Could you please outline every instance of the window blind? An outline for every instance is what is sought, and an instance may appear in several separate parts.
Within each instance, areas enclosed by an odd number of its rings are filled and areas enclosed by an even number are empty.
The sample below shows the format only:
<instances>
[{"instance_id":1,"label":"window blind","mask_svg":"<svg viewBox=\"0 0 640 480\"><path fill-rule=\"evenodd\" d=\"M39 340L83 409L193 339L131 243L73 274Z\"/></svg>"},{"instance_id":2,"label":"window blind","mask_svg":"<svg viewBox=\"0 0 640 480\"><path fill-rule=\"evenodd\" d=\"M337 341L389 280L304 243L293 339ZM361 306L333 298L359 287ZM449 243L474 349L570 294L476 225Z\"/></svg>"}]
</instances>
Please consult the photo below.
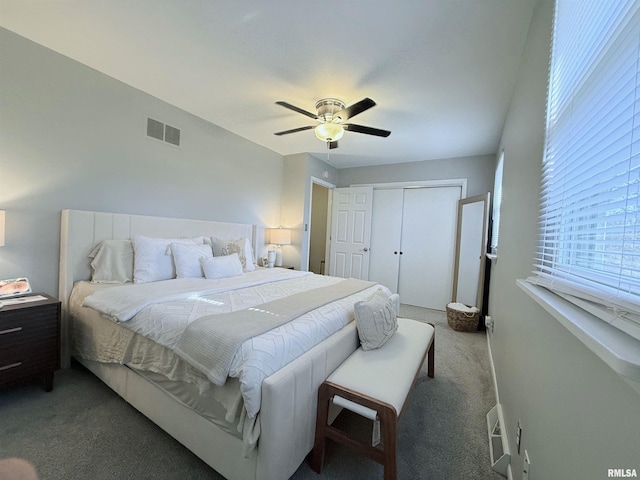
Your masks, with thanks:
<instances>
[{"instance_id":1,"label":"window blind","mask_svg":"<svg viewBox=\"0 0 640 480\"><path fill-rule=\"evenodd\" d=\"M542 200L540 212L540 234L535 273L529 280L549 288L640 340L640 85L640 0L618 0L614 2L598 0L557 0L549 78L546 134L542 176Z\"/></svg>"},{"instance_id":2,"label":"window blind","mask_svg":"<svg viewBox=\"0 0 640 480\"><path fill-rule=\"evenodd\" d=\"M500 211L502 199L502 182L504 158L504 152L502 152L498 161L496 168L494 180L493 202L492 213L492 220L491 239L490 246L492 254L497 254L499 235Z\"/></svg>"}]
</instances>

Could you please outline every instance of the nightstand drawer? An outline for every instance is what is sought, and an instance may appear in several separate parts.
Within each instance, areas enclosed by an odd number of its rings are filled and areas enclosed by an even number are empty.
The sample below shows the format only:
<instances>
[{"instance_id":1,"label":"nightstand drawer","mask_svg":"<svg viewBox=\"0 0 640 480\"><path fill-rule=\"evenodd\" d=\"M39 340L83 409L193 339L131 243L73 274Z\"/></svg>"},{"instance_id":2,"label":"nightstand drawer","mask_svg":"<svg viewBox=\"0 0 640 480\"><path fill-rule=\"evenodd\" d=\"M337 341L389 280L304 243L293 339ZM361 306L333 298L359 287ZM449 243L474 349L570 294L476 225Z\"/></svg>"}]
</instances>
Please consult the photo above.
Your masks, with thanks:
<instances>
[{"instance_id":1,"label":"nightstand drawer","mask_svg":"<svg viewBox=\"0 0 640 480\"><path fill-rule=\"evenodd\" d=\"M17 305L5 306L0 312L0 384L5 384L23 378L39 374L45 374L45 388L48 392L52 388L53 372L59 368L60 358L60 303L54 298L42 295L44 298L40 301L27 302Z\"/></svg>"},{"instance_id":2,"label":"nightstand drawer","mask_svg":"<svg viewBox=\"0 0 640 480\"><path fill-rule=\"evenodd\" d=\"M20 350L12 349L0 356L0 384L7 383L25 377L38 374L49 370L54 371L59 368L59 357L57 352L49 348L42 348L29 352Z\"/></svg>"},{"instance_id":3,"label":"nightstand drawer","mask_svg":"<svg viewBox=\"0 0 640 480\"><path fill-rule=\"evenodd\" d=\"M54 323L53 325L46 325L12 329L2 329L0 332L7 332L0 335L0 367L9 359L14 358L14 352L19 351L26 355L32 355L37 356L43 354L42 350L57 351L58 339L58 332L57 327Z\"/></svg>"},{"instance_id":4,"label":"nightstand drawer","mask_svg":"<svg viewBox=\"0 0 640 480\"><path fill-rule=\"evenodd\" d=\"M56 318L58 310L58 305L54 304L35 306L28 309L7 310L7 311L0 310L0 339L6 335L11 336L11 332L7 331L19 328L26 330L48 326L57 329L56 322L51 320Z\"/></svg>"}]
</instances>

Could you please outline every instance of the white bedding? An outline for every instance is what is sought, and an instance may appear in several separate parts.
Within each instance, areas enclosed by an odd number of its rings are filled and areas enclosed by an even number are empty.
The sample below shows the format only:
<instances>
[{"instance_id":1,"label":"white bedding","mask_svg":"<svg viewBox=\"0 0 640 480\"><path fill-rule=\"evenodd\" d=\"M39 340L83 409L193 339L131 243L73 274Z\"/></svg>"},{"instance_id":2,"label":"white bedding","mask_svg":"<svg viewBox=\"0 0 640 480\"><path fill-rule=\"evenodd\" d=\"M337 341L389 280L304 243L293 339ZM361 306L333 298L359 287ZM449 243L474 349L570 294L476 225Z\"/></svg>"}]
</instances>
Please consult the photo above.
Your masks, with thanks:
<instances>
[{"instance_id":1,"label":"white bedding","mask_svg":"<svg viewBox=\"0 0 640 480\"><path fill-rule=\"evenodd\" d=\"M313 273L283 269L258 269L244 275L227 278L216 279L194 278L178 278L167 280L137 284L132 289L130 284L125 284L102 291L85 299L82 305L96 310L115 321L126 322L130 320L144 308L150 305L186 299L190 297L197 297L216 294L286 279L309 275Z\"/></svg>"},{"instance_id":2,"label":"white bedding","mask_svg":"<svg viewBox=\"0 0 640 480\"><path fill-rule=\"evenodd\" d=\"M174 347L184 329L194 320L205 315L241 310L289 295L339 282L344 279L282 269L259 269L234 278L219 280L189 279L168 280L151 284L130 285L101 289L85 299L84 305L100 311L111 318L120 321L122 325L170 349ZM307 313L290 322L244 342L234 357L229 376L239 378L242 397L244 405L243 411L250 421L244 426L244 442L251 444L255 442L260 432L256 417L260 409L262 380L267 377L349 323L354 318L353 303L366 299L377 289L381 288L390 295L387 289L378 285Z\"/></svg>"}]
</instances>

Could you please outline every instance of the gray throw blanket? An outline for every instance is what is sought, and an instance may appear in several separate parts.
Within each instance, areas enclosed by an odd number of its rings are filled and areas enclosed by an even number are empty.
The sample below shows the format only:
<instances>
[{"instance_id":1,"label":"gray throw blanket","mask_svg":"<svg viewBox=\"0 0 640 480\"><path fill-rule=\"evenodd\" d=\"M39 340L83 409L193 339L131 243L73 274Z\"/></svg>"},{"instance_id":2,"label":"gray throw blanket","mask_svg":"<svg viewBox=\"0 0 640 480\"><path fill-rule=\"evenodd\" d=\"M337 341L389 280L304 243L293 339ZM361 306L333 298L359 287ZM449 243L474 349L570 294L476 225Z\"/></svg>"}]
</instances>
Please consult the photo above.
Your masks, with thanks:
<instances>
[{"instance_id":1,"label":"gray throw blanket","mask_svg":"<svg viewBox=\"0 0 640 480\"><path fill-rule=\"evenodd\" d=\"M341 299L375 285L375 283L356 279L347 279L336 284L299 293L243 310L222 314L204 316L192 322L187 328L176 345L175 352L185 360L206 374L210 381L219 385L224 385L236 352L243 342L288 322L310 311L337 300Z\"/></svg>"}]
</instances>

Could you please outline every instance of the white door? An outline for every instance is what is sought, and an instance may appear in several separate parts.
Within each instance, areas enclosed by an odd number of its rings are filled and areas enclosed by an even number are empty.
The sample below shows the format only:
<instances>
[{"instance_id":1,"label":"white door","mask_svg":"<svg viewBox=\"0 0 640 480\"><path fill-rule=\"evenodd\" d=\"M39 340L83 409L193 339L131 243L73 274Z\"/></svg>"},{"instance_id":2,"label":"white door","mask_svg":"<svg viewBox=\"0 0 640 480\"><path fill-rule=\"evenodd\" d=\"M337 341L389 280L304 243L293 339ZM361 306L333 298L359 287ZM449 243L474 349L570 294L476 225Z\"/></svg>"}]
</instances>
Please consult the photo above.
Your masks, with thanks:
<instances>
[{"instance_id":1,"label":"white door","mask_svg":"<svg viewBox=\"0 0 640 480\"><path fill-rule=\"evenodd\" d=\"M369 253L371 229L371 220L373 191L373 187L349 187L347 188L334 188L333 193L332 224L330 266L329 275L346 278L350 277L367 280L369 273Z\"/></svg>"},{"instance_id":2,"label":"white door","mask_svg":"<svg viewBox=\"0 0 640 480\"><path fill-rule=\"evenodd\" d=\"M373 193L373 204L369 272L369 280L382 284L388 288L394 293L398 293L398 281L400 258L403 200L404 191L401 187L393 189L376 189Z\"/></svg>"},{"instance_id":3,"label":"white door","mask_svg":"<svg viewBox=\"0 0 640 480\"><path fill-rule=\"evenodd\" d=\"M457 214L457 203L461 195L461 187L438 187L405 189L403 214L400 270L398 289L402 303L433 309L444 310L452 295L452 286L454 265L455 237Z\"/></svg>"}]
</instances>

